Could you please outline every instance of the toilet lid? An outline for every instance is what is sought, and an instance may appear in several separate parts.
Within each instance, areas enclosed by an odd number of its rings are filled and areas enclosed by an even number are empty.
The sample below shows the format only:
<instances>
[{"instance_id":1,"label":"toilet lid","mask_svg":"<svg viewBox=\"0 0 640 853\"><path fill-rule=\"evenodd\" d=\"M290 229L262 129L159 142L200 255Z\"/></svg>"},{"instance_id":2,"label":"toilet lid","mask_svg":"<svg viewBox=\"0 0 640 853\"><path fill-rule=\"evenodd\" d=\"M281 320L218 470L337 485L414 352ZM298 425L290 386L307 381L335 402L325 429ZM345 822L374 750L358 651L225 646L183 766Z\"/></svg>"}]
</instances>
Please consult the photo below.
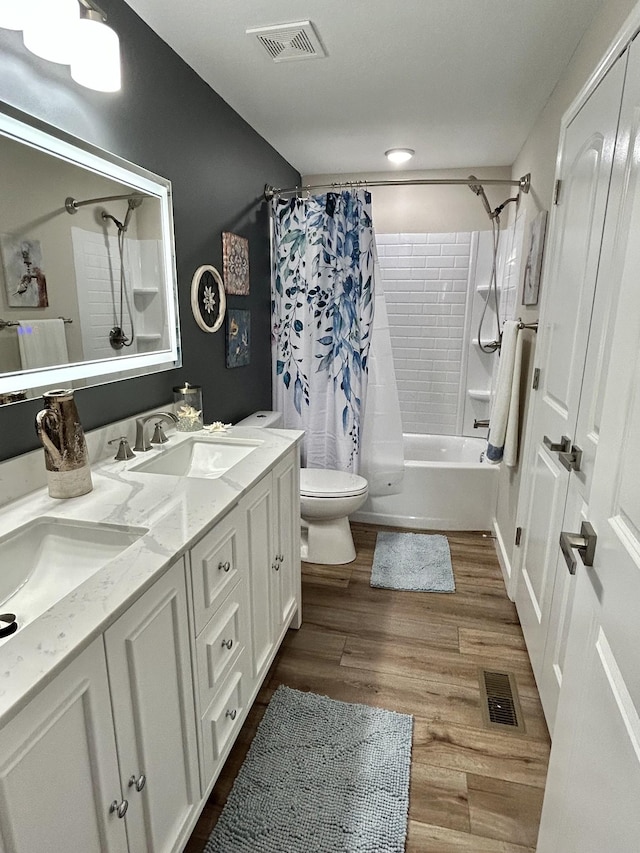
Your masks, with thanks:
<instances>
[{"instance_id":1,"label":"toilet lid","mask_svg":"<svg viewBox=\"0 0 640 853\"><path fill-rule=\"evenodd\" d=\"M366 493L368 486L367 480L357 475L336 470L309 468L301 468L300 475L300 489L301 495L312 497L339 497L354 496Z\"/></svg>"}]
</instances>

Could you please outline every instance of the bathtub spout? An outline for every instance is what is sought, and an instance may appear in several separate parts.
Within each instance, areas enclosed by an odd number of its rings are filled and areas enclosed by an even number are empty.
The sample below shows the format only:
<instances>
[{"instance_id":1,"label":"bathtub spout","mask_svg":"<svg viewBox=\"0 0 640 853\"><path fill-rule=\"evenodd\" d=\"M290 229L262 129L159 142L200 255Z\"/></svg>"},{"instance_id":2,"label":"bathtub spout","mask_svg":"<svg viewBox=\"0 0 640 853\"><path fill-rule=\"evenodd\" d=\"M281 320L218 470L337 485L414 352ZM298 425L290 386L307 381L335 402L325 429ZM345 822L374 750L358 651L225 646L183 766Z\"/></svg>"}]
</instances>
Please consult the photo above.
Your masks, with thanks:
<instances>
[{"instance_id":1,"label":"bathtub spout","mask_svg":"<svg viewBox=\"0 0 640 853\"><path fill-rule=\"evenodd\" d=\"M474 429L483 428L489 428L490 424L489 419L474 419L473 426Z\"/></svg>"}]
</instances>

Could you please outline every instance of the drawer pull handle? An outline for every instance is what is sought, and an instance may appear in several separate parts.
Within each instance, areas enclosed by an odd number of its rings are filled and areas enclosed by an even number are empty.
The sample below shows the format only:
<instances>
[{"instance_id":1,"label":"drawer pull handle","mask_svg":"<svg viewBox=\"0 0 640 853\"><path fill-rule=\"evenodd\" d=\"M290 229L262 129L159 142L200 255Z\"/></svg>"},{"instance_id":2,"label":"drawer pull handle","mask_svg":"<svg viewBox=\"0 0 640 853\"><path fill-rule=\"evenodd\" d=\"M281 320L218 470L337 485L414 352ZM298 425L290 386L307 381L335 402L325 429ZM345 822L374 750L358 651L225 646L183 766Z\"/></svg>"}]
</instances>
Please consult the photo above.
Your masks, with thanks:
<instances>
[{"instance_id":1,"label":"drawer pull handle","mask_svg":"<svg viewBox=\"0 0 640 853\"><path fill-rule=\"evenodd\" d=\"M141 775L137 778L133 774L129 780L129 787L135 787L137 792L141 792L145 786L146 782L146 776L143 774L139 774Z\"/></svg>"},{"instance_id":2,"label":"drawer pull handle","mask_svg":"<svg viewBox=\"0 0 640 853\"><path fill-rule=\"evenodd\" d=\"M233 645L233 639L229 639L227 640L223 640L221 644L222 647L226 647L229 650L231 650Z\"/></svg>"},{"instance_id":3,"label":"drawer pull handle","mask_svg":"<svg viewBox=\"0 0 640 853\"><path fill-rule=\"evenodd\" d=\"M226 562L220 562L218 568L218 570L223 570L225 573L230 571L231 565L229 561L224 561Z\"/></svg>"},{"instance_id":4,"label":"drawer pull handle","mask_svg":"<svg viewBox=\"0 0 640 853\"><path fill-rule=\"evenodd\" d=\"M225 716L231 718L232 721L236 719L237 713L237 709L232 709L234 710L227 710Z\"/></svg>"},{"instance_id":5,"label":"drawer pull handle","mask_svg":"<svg viewBox=\"0 0 640 853\"><path fill-rule=\"evenodd\" d=\"M109 811L111 813L116 812L119 819L123 819L124 818L128 808L128 801L124 798L119 804L117 800L115 800L111 803Z\"/></svg>"}]
</instances>

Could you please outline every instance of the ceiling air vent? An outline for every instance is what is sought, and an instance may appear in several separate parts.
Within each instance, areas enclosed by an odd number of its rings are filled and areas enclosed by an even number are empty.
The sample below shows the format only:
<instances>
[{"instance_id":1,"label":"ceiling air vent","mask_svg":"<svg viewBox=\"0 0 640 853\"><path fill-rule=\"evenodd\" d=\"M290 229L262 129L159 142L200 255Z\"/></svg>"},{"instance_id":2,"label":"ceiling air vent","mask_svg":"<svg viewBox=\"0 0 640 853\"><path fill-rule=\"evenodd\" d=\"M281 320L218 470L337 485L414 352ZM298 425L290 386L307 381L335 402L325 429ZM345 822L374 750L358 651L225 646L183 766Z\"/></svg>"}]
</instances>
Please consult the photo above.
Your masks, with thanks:
<instances>
[{"instance_id":1,"label":"ceiling air vent","mask_svg":"<svg viewBox=\"0 0 640 853\"><path fill-rule=\"evenodd\" d=\"M290 24L247 29L245 33L256 37L274 62L281 62L293 60L301 60L325 57L326 53L320 41L313 25L309 20Z\"/></svg>"}]
</instances>

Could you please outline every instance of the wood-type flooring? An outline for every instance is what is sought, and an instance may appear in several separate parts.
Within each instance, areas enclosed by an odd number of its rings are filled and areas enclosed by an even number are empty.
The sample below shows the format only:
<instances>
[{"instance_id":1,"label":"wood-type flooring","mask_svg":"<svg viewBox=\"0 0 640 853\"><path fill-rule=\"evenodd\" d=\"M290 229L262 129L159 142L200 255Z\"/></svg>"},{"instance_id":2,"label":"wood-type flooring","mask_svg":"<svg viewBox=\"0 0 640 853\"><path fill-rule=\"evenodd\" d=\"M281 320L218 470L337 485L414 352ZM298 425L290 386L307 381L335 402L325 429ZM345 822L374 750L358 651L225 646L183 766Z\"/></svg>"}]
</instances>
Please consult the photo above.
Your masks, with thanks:
<instances>
[{"instance_id":1,"label":"wood-type flooring","mask_svg":"<svg viewBox=\"0 0 640 853\"><path fill-rule=\"evenodd\" d=\"M273 691L281 684L345 701L363 703L414 715L407 853L534 853L550 746L550 742L515 607L507 598L492 539L475 532L448 532L456 586L454 594L402 592L370 588L369 580L377 531L391 528L352 524L358 556L355 562L341 567L303 563L303 627L289 631L184 852L201 853L224 804ZM525 732L489 730L484 726L480 703L479 667L515 673L526 728Z\"/></svg>"}]
</instances>

